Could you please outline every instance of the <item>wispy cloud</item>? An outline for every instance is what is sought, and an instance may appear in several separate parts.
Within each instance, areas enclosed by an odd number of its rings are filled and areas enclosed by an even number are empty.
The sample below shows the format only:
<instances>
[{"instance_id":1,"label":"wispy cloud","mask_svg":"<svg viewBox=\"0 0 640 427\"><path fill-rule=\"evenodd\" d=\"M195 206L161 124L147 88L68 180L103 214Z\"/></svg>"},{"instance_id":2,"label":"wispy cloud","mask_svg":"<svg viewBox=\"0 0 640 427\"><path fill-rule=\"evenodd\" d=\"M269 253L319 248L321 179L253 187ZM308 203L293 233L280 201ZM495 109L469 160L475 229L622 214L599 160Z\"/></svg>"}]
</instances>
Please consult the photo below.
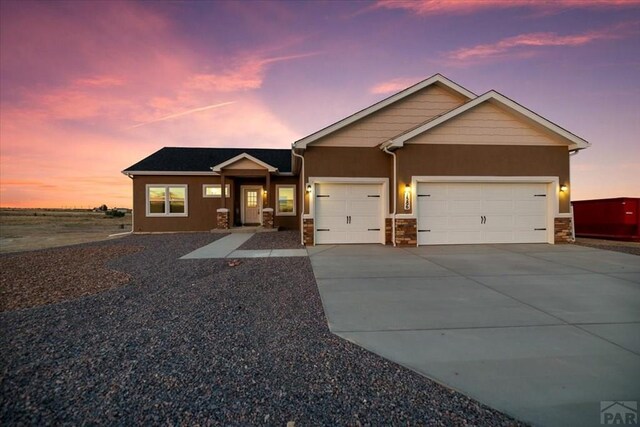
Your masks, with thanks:
<instances>
[{"instance_id":1,"label":"wispy cloud","mask_svg":"<svg viewBox=\"0 0 640 427\"><path fill-rule=\"evenodd\" d=\"M231 101L222 103L209 105L188 110L177 113L172 114L152 120L145 122L137 124L126 129L132 129L154 123L172 119L188 115L199 112L221 107L235 103L235 101Z\"/></svg>"},{"instance_id":2,"label":"wispy cloud","mask_svg":"<svg viewBox=\"0 0 640 427\"><path fill-rule=\"evenodd\" d=\"M621 39L640 32L640 21L622 23L614 26L599 30L576 34L562 35L551 32L529 33L506 38L493 43L483 44L458 49L446 54L446 59L453 61L471 61L501 58L510 56L525 57L535 54L538 49L546 47L575 47L603 40Z\"/></svg>"},{"instance_id":3,"label":"wispy cloud","mask_svg":"<svg viewBox=\"0 0 640 427\"><path fill-rule=\"evenodd\" d=\"M612 8L640 6L640 0L556 0L552 1L530 0L378 0L373 8L396 9L405 10L420 15L430 15L452 13L461 14L493 9L526 8L551 11L572 8Z\"/></svg>"},{"instance_id":4,"label":"wispy cloud","mask_svg":"<svg viewBox=\"0 0 640 427\"><path fill-rule=\"evenodd\" d=\"M383 94L394 93L404 89L414 84L420 80L419 78L396 78L374 85L369 91L373 94Z\"/></svg>"}]
</instances>

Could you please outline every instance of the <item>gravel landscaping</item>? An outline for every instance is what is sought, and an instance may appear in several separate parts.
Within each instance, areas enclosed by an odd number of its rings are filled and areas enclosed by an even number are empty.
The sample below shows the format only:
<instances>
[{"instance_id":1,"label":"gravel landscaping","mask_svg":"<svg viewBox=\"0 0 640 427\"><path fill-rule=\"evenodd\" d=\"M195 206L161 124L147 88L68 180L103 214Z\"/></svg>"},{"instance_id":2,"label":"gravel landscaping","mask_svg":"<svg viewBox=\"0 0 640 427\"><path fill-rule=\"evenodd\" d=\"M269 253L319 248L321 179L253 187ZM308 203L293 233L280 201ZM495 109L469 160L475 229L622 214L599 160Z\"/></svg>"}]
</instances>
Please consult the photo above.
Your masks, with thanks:
<instances>
[{"instance_id":1,"label":"gravel landscaping","mask_svg":"<svg viewBox=\"0 0 640 427\"><path fill-rule=\"evenodd\" d=\"M0 311L20 309L64 301L96 293L128 283L130 276L125 273L106 268L105 263L111 259L133 253L141 249L141 247L122 245L112 245L100 247L73 247L35 251L11 255L0 256Z\"/></svg>"},{"instance_id":2,"label":"gravel landscaping","mask_svg":"<svg viewBox=\"0 0 640 427\"><path fill-rule=\"evenodd\" d=\"M87 250L121 246L146 248L108 261L107 266L132 277L129 284L71 301L0 313L1 339L0 424L220 424L229 425L250 424L285 425L292 420L298 425L520 425L508 417L335 336L328 330L308 257L245 259L239 266L229 267L224 259L178 260L181 256L223 236L206 233L174 235L134 235L116 241L82 246Z\"/></svg>"},{"instance_id":3,"label":"gravel landscaping","mask_svg":"<svg viewBox=\"0 0 640 427\"><path fill-rule=\"evenodd\" d=\"M619 241L598 239L584 238L577 238L574 244L600 249L626 253L640 256L640 242Z\"/></svg>"},{"instance_id":4,"label":"gravel landscaping","mask_svg":"<svg viewBox=\"0 0 640 427\"><path fill-rule=\"evenodd\" d=\"M257 233L237 249L244 250L253 250L276 249L303 249L305 246L300 244L300 235L299 231L293 230L288 230L284 231L270 232Z\"/></svg>"}]
</instances>

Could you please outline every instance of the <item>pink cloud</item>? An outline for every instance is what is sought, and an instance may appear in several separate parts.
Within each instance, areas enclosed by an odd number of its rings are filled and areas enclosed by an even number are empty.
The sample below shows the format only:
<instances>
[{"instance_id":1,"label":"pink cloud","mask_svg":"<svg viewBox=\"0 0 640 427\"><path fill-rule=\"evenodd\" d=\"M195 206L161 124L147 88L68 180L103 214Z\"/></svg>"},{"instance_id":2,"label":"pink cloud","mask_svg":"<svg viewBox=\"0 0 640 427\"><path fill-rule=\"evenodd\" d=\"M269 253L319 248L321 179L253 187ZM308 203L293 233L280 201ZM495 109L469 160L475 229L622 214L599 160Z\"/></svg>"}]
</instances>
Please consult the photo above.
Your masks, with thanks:
<instances>
[{"instance_id":1,"label":"pink cloud","mask_svg":"<svg viewBox=\"0 0 640 427\"><path fill-rule=\"evenodd\" d=\"M375 94L385 94L394 93L404 89L414 84L420 80L419 78L397 78L377 84L370 89L370 93Z\"/></svg>"},{"instance_id":2,"label":"pink cloud","mask_svg":"<svg viewBox=\"0 0 640 427\"><path fill-rule=\"evenodd\" d=\"M119 171L164 146L251 146L286 147L299 136L260 99L258 93L271 67L277 63L300 59L317 53L286 54L296 46L260 46L238 55L211 55L203 59L163 16L136 3L119 2L79 3L71 7L43 2L24 4L2 18L0 49L3 54L2 68L19 77L9 88L9 97L3 82L2 113L0 117L0 186L2 206L94 206L98 204L131 206L131 181ZM232 99L238 104L227 104Z\"/></svg>"},{"instance_id":3,"label":"pink cloud","mask_svg":"<svg viewBox=\"0 0 640 427\"><path fill-rule=\"evenodd\" d=\"M396 9L406 10L419 15L428 15L448 13L471 13L483 10L496 9L503 9L521 7L549 10L557 10L569 8L607 8L636 6L640 5L640 0L555 0L550 2L537 0L378 0L373 8Z\"/></svg>"},{"instance_id":4,"label":"pink cloud","mask_svg":"<svg viewBox=\"0 0 640 427\"><path fill-rule=\"evenodd\" d=\"M447 60L460 61L469 61L499 58L510 56L525 57L533 55L536 49L544 47L575 47L603 40L610 40L623 38L640 31L640 22L626 22L605 29L576 34L564 35L548 32L523 34L503 39L497 42L458 49L446 54Z\"/></svg>"}]
</instances>

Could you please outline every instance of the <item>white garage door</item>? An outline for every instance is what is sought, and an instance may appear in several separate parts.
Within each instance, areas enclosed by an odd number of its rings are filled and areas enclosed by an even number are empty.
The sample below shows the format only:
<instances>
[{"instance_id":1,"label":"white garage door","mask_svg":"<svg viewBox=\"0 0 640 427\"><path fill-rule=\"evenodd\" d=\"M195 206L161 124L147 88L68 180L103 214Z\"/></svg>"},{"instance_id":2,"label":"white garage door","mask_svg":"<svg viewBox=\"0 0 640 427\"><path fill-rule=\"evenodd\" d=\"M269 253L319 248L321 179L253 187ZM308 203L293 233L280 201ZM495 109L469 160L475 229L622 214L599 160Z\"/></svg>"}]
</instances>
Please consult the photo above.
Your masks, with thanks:
<instances>
[{"instance_id":1,"label":"white garage door","mask_svg":"<svg viewBox=\"0 0 640 427\"><path fill-rule=\"evenodd\" d=\"M382 243L384 238L384 221L382 215L382 186L375 184L335 184L315 184L315 235L317 244L360 243Z\"/></svg>"},{"instance_id":2,"label":"white garage door","mask_svg":"<svg viewBox=\"0 0 640 427\"><path fill-rule=\"evenodd\" d=\"M547 243L547 185L535 183L420 183L418 187L417 197L418 221L418 244L463 244L486 243Z\"/></svg>"}]
</instances>

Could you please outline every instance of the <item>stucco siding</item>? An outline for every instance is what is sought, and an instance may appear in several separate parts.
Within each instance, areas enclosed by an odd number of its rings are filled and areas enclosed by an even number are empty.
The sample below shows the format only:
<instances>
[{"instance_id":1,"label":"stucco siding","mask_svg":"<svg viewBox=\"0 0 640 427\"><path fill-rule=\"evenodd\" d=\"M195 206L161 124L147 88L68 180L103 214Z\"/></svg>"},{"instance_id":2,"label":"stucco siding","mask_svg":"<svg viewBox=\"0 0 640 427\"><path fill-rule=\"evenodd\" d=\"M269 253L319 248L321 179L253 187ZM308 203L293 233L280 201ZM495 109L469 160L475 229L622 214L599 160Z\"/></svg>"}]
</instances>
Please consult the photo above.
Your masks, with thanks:
<instances>
[{"instance_id":1,"label":"stucco siding","mask_svg":"<svg viewBox=\"0 0 640 427\"><path fill-rule=\"evenodd\" d=\"M323 138L313 143L314 146L335 147L373 147L444 112L452 109L464 103L466 99L461 95L437 85L431 85L362 119Z\"/></svg>"},{"instance_id":2,"label":"stucco siding","mask_svg":"<svg viewBox=\"0 0 640 427\"><path fill-rule=\"evenodd\" d=\"M418 145L407 145L396 151L398 164L397 186L398 190L397 213L412 213L403 209L403 191L406 184L411 184L412 176L531 176L558 177L560 183L569 185L569 155L565 146L512 146L490 145L444 145L440 144ZM570 204L570 193L560 193L559 204L560 213L568 213Z\"/></svg>"},{"instance_id":3,"label":"stucco siding","mask_svg":"<svg viewBox=\"0 0 640 427\"><path fill-rule=\"evenodd\" d=\"M466 112L407 141L407 144L450 144L535 145L566 146L567 142L563 141L560 137L551 135L548 131L544 131L538 126L533 124L526 119L508 112L489 102L485 102Z\"/></svg>"},{"instance_id":4,"label":"stucco siding","mask_svg":"<svg viewBox=\"0 0 640 427\"><path fill-rule=\"evenodd\" d=\"M391 157L376 147L367 148L345 147L321 147L313 145L308 147L304 152L305 162L305 180L308 181L310 177L344 177L349 178L372 177L392 178L392 164ZM305 212L308 213L308 197L306 197Z\"/></svg>"},{"instance_id":5,"label":"stucco siding","mask_svg":"<svg viewBox=\"0 0 640 427\"><path fill-rule=\"evenodd\" d=\"M209 231L217 227L217 209L222 207L222 198L203 198L203 184L220 184L220 177L214 176L133 176L133 191L134 209L133 214L134 232L167 232L190 231ZM187 217L168 216L164 217L150 217L146 215L146 188L148 184L155 185L187 185ZM229 209L229 223L233 225L240 208L240 185L260 185L264 187L266 183L265 178L246 178L234 177L225 179L225 183L230 185L231 189L230 197L226 198L225 207ZM299 181L297 177L284 177L272 176L270 180L269 203L262 206L275 208L276 185L285 184L296 184L296 202L300 197ZM299 221L300 207L296 208L296 216L276 216L274 210L274 226L286 229L299 229Z\"/></svg>"}]
</instances>

